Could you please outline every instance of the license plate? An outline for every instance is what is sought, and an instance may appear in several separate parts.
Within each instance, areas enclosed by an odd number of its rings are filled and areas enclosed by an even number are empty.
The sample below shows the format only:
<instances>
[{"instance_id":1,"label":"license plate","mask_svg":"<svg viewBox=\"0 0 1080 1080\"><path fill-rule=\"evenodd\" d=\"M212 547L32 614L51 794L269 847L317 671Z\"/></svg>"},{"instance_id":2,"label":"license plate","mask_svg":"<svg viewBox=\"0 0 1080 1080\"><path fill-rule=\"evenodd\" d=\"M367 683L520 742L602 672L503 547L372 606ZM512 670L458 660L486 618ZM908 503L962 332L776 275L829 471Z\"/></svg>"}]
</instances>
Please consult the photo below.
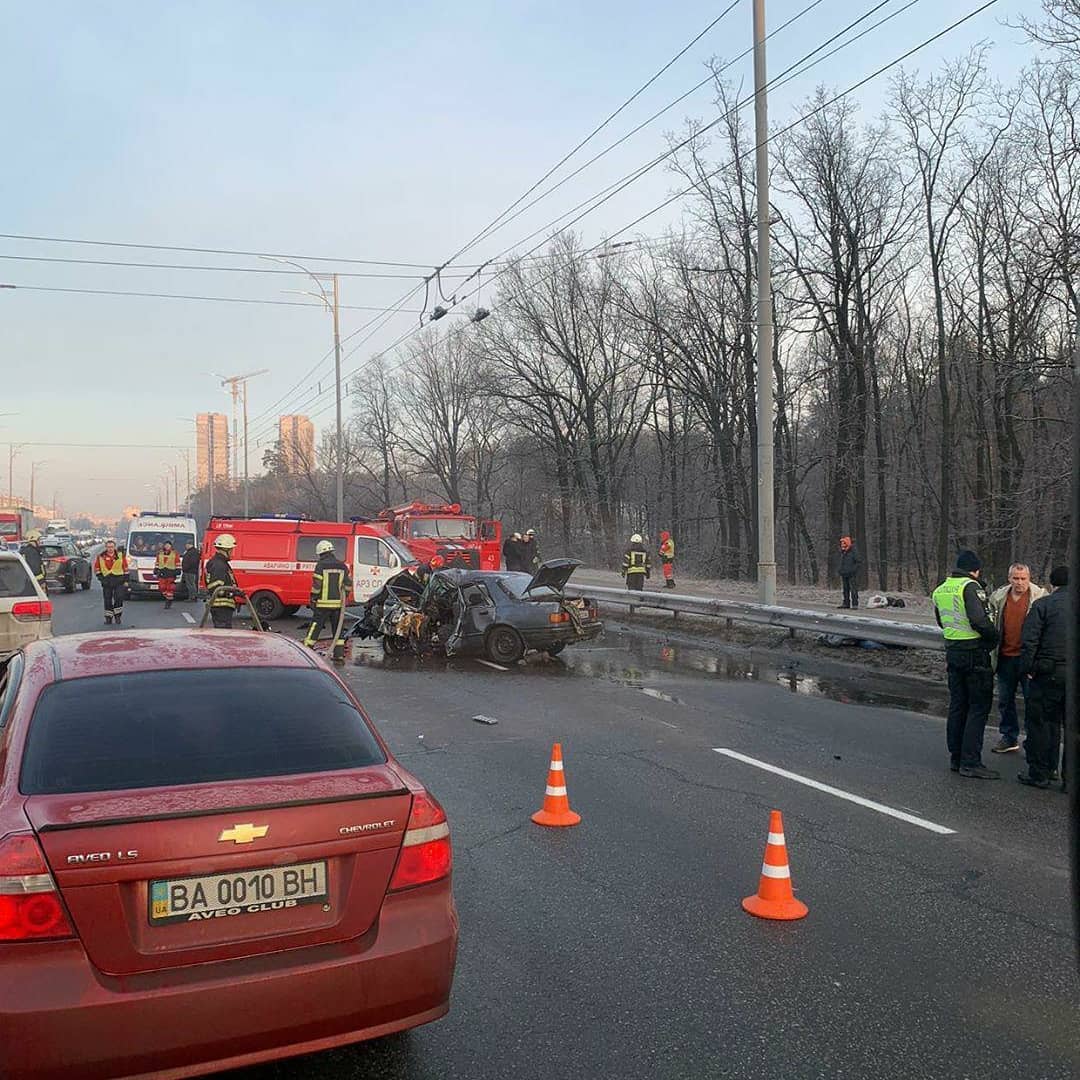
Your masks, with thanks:
<instances>
[{"instance_id":1,"label":"license plate","mask_svg":"<svg viewBox=\"0 0 1080 1080\"><path fill-rule=\"evenodd\" d=\"M325 901L328 896L326 861L319 861L282 867L248 870L244 872L152 881L149 890L149 918L152 925L199 921L292 908L302 904Z\"/></svg>"}]
</instances>

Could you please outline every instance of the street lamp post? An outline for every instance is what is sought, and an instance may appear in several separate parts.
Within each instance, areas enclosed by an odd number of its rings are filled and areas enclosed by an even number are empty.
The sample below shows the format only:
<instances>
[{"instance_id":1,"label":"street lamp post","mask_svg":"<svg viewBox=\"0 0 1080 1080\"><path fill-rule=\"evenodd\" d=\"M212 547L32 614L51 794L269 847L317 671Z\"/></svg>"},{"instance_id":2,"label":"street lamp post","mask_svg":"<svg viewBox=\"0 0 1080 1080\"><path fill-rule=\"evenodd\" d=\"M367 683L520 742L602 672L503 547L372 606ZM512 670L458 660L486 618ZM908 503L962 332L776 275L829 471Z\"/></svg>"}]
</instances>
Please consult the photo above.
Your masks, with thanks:
<instances>
[{"instance_id":1,"label":"street lamp post","mask_svg":"<svg viewBox=\"0 0 1080 1080\"><path fill-rule=\"evenodd\" d=\"M319 294L303 293L321 301L332 315L335 361L335 404L336 420L335 443L336 485L336 520L342 523L344 519L343 493L344 489L344 460L342 406L341 359L339 315L339 277L336 273L318 275L300 264L287 259L263 256L271 261L295 267L314 281L319 290ZM332 293L329 297L322 283L329 278L332 284Z\"/></svg>"}]
</instances>

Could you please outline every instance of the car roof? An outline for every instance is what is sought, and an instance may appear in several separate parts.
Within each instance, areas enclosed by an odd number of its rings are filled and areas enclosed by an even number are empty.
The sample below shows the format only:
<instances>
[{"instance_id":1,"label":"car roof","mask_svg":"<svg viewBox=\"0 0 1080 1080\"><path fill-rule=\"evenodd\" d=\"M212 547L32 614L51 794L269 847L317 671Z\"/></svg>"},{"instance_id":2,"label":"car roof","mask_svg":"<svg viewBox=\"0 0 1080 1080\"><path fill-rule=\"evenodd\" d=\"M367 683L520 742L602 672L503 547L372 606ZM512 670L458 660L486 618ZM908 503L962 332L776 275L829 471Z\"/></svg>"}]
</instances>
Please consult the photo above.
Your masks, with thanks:
<instances>
[{"instance_id":1,"label":"car roof","mask_svg":"<svg viewBox=\"0 0 1080 1080\"><path fill-rule=\"evenodd\" d=\"M67 635L29 644L25 648L27 659L50 652L55 680L166 669L203 669L249 667L284 667L309 668L316 665L310 652L288 638L278 634L193 628L163 630L135 630Z\"/></svg>"}]
</instances>

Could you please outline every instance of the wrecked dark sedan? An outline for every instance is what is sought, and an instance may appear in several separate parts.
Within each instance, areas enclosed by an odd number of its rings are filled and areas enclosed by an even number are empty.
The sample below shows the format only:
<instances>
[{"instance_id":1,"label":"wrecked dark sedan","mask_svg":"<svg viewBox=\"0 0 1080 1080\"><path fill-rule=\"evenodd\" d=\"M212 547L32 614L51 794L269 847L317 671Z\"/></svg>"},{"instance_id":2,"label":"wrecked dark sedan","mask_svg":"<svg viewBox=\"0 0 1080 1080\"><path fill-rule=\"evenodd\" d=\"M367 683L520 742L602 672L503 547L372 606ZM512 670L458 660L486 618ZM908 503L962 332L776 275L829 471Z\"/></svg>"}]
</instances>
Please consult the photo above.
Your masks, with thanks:
<instances>
[{"instance_id":1,"label":"wrecked dark sedan","mask_svg":"<svg viewBox=\"0 0 1080 1080\"><path fill-rule=\"evenodd\" d=\"M569 644L595 639L604 631L594 602L584 598L568 598L563 593L567 582L580 561L559 558L542 564L535 573L450 569L433 572L419 598L392 588L379 622L386 651L401 652L429 646L450 656L484 656L499 664L513 664L531 649L555 656Z\"/></svg>"}]
</instances>

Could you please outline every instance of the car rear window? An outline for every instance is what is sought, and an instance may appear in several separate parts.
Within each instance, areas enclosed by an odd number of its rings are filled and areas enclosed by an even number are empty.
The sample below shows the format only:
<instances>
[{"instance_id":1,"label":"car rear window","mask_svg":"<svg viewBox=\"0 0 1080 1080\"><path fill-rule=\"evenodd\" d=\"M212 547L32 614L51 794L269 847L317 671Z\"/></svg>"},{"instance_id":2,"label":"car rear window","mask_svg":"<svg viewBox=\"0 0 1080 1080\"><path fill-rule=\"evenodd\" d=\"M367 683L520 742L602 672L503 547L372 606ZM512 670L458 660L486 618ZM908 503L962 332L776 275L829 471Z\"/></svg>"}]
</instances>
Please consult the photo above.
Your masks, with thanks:
<instances>
[{"instance_id":1,"label":"car rear window","mask_svg":"<svg viewBox=\"0 0 1080 1080\"><path fill-rule=\"evenodd\" d=\"M37 594L30 577L19 560L8 558L0 559L0 598L25 597L35 597Z\"/></svg>"},{"instance_id":2,"label":"car rear window","mask_svg":"<svg viewBox=\"0 0 1080 1080\"><path fill-rule=\"evenodd\" d=\"M53 684L42 693L32 715L23 758L20 787L24 794L50 794L146 788L329 771L383 763L387 759L366 722L333 678L319 670L287 668L228 668L131 673L78 679Z\"/></svg>"}]
</instances>

